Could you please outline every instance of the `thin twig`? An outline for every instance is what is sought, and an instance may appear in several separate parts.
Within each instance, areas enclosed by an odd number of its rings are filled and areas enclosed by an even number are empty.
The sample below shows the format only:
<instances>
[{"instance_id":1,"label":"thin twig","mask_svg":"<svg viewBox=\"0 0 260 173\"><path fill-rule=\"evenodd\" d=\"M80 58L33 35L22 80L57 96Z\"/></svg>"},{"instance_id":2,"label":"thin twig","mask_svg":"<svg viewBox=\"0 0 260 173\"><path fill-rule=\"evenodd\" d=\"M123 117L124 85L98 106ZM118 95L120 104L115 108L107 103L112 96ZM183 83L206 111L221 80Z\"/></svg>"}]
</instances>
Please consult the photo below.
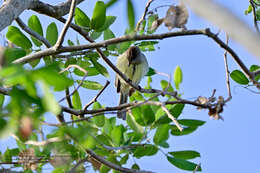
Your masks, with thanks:
<instances>
[{"instance_id":1,"label":"thin twig","mask_svg":"<svg viewBox=\"0 0 260 173\"><path fill-rule=\"evenodd\" d=\"M59 49L61 47L64 40L65 35L69 27L73 17L75 10L76 4L76 0L72 0L69 14L68 18L64 26L58 39L54 47L56 48L54 49Z\"/></svg>"},{"instance_id":2,"label":"thin twig","mask_svg":"<svg viewBox=\"0 0 260 173\"><path fill-rule=\"evenodd\" d=\"M85 149L86 153L87 153L92 157L101 163L115 170L126 173L154 173L150 171L139 170L126 168L125 168L113 163L108 161L102 157L97 155L95 152L89 149Z\"/></svg>"},{"instance_id":3,"label":"thin twig","mask_svg":"<svg viewBox=\"0 0 260 173\"><path fill-rule=\"evenodd\" d=\"M228 94L228 98L224 101L227 102L232 99L231 91L230 86L230 80L229 75L230 77L230 72L228 67L227 56L227 51L225 51L224 56L224 61L226 73L226 83ZM228 35L226 35L226 43L228 46L229 39Z\"/></svg>"},{"instance_id":4,"label":"thin twig","mask_svg":"<svg viewBox=\"0 0 260 173\"><path fill-rule=\"evenodd\" d=\"M147 144L134 144L126 146L114 147L108 146L103 144L102 146L106 149L109 150L113 151L118 150L126 150L133 149L140 146L144 146Z\"/></svg>"},{"instance_id":5,"label":"thin twig","mask_svg":"<svg viewBox=\"0 0 260 173\"><path fill-rule=\"evenodd\" d=\"M77 162L75 166L69 171L67 172L69 173L73 173L77 172L77 169L80 165L86 163L84 162L88 162L89 158L87 157L85 158L84 158Z\"/></svg>"},{"instance_id":6,"label":"thin twig","mask_svg":"<svg viewBox=\"0 0 260 173\"><path fill-rule=\"evenodd\" d=\"M56 142L60 142L64 139L62 139L58 137L52 137L54 138L50 138L44 141L36 141L30 140L23 143L25 144L37 146L42 146L46 145L50 143ZM20 141L19 137L14 134L10 135L16 140Z\"/></svg>"},{"instance_id":7,"label":"thin twig","mask_svg":"<svg viewBox=\"0 0 260 173\"><path fill-rule=\"evenodd\" d=\"M201 167L201 163L200 163L198 164L197 164L193 172L194 173L196 173Z\"/></svg>"},{"instance_id":8,"label":"thin twig","mask_svg":"<svg viewBox=\"0 0 260 173\"><path fill-rule=\"evenodd\" d=\"M253 0L249 0L250 4L251 4L253 13L254 23L255 28L258 33L260 32L259 30L258 23L257 19L256 10L255 4Z\"/></svg>"},{"instance_id":9,"label":"thin twig","mask_svg":"<svg viewBox=\"0 0 260 173\"><path fill-rule=\"evenodd\" d=\"M70 97L80 88L83 83L85 79L88 75L88 72L86 70L79 66L74 64L72 64L70 65L59 73L63 73L63 72L68 70L73 67L76 68L85 73L85 74L82 79L78 85L73 91L74 92L72 92L68 95L67 95L58 101L60 102L64 101L66 98Z\"/></svg>"},{"instance_id":10,"label":"thin twig","mask_svg":"<svg viewBox=\"0 0 260 173\"><path fill-rule=\"evenodd\" d=\"M66 88L65 92L66 96L66 100L69 107L72 108L73 108L72 101L71 102L71 97L69 96L70 94L69 88Z\"/></svg>"},{"instance_id":11,"label":"thin twig","mask_svg":"<svg viewBox=\"0 0 260 173\"><path fill-rule=\"evenodd\" d=\"M92 110L77 110L62 106L61 107L64 112L70 113L76 115L94 114L98 114L110 111L113 111L125 109L129 107L133 108L138 106L141 104L147 104L161 106L162 103L157 101L150 101L144 100L146 101L137 101L129 103L122 104L118 106L112 107L106 107L98 109ZM217 104L201 104L195 101L191 101L183 99L179 99L181 100L169 101L164 102L165 105L170 104L188 104L199 107L207 109L214 107Z\"/></svg>"},{"instance_id":12,"label":"thin twig","mask_svg":"<svg viewBox=\"0 0 260 173\"><path fill-rule=\"evenodd\" d=\"M93 104L93 103L97 101L98 98L103 92L110 83L109 81L106 81L106 83L103 87L98 93L90 102L85 105L83 109L84 111L88 109L89 106Z\"/></svg>"},{"instance_id":13,"label":"thin twig","mask_svg":"<svg viewBox=\"0 0 260 173\"><path fill-rule=\"evenodd\" d=\"M161 106L165 113L167 114L168 118L169 118L174 122L178 129L179 129L182 133L183 129L178 122L175 117L171 114L167 108L166 108L164 103L162 103Z\"/></svg>"},{"instance_id":14,"label":"thin twig","mask_svg":"<svg viewBox=\"0 0 260 173\"><path fill-rule=\"evenodd\" d=\"M51 43L50 45L49 41L39 34L31 29L18 17L17 19L16 17L16 21L19 26L26 32L30 35L34 37L36 39L43 43L47 48L50 48L51 47Z\"/></svg>"},{"instance_id":15,"label":"thin twig","mask_svg":"<svg viewBox=\"0 0 260 173\"><path fill-rule=\"evenodd\" d=\"M136 31L138 31L140 28L141 23L144 21L148 11L150 4L154 1L152 0L148 0L147 5L146 3L145 9L143 15L137 23L135 30Z\"/></svg>"}]
</instances>

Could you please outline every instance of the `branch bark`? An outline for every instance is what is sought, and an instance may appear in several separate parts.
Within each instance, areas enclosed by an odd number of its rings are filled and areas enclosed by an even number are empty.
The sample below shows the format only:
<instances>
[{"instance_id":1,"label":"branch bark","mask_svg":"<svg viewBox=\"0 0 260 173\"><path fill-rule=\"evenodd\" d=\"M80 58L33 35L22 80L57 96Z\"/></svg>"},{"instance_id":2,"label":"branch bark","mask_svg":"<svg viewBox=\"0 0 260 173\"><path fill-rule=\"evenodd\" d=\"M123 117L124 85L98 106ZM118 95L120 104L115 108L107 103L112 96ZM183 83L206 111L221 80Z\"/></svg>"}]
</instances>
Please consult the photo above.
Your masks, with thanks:
<instances>
[{"instance_id":1,"label":"branch bark","mask_svg":"<svg viewBox=\"0 0 260 173\"><path fill-rule=\"evenodd\" d=\"M67 1L54 6L40 1L32 0L11 0L7 1L1 6L0 11L0 31L1 31L12 23L16 18L20 16L21 13L27 9L30 9L39 13L47 15L53 17L58 18L63 16L69 13L70 6L71 4L71 0L67 0ZM84 1L85 0L77 0L77 4L78 4Z\"/></svg>"},{"instance_id":2,"label":"branch bark","mask_svg":"<svg viewBox=\"0 0 260 173\"><path fill-rule=\"evenodd\" d=\"M0 31L1 31L8 26L11 25L12 21L19 17L22 12L28 8L33 1L34 0L9 0L4 3L0 9Z\"/></svg>"}]
</instances>

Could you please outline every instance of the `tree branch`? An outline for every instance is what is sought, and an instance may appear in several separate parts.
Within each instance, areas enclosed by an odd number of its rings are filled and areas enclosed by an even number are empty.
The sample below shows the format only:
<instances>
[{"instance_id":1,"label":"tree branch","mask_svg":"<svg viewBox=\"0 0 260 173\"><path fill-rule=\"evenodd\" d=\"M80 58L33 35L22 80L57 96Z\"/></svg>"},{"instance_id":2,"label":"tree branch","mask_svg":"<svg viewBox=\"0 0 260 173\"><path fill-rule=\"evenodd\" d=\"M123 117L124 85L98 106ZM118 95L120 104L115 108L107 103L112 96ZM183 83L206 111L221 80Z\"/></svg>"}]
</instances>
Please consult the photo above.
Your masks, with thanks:
<instances>
[{"instance_id":1,"label":"tree branch","mask_svg":"<svg viewBox=\"0 0 260 173\"><path fill-rule=\"evenodd\" d=\"M39 13L44 14L51 17L58 18L59 18L69 13L70 8L72 0L67 0L67 1L54 6L40 1L36 1L34 0L30 5L29 9L30 9ZM85 0L77 0L77 2L75 3L79 4Z\"/></svg>"},{"instance_id":2,"label":"tree branch","mask_svg":"<svg viewBox=\"0 0 260 173\"><path fill-rule=\"evenodd\" d=\"M153 173L150 171L138 170L125 168L113 163L108 161L102 157L97 155L96 153L91 150L87 149L85 149L86 153L87 153L92 157L103 164L115 170L126 173Z\"/></svg>"},{"instance_id":3,"label":"tree branch","mask_svg":"<svg viewBox=\"0 0 260 173\"><path fill-rule=\"evenodd\" d=\"M225 51L224 56L224 61L226 73L226 83L228 94L228 98L224 101L227 102L232 99L231 91L230 86L230 79L229 81L230 72L228 67L227 56L227 51ZM228 42L229 40L228 35L226 35L226 43L228 46Z\"/></svg>"},{"instance_id":4,"label":"tree branch","mask_svg":"<svg viewBox=\"0 0 260 173\"><path fill-rule=\"evenodd\" d=\"M135 31L138 31L140 28L141 23L144 21L148 11L150 4L155 0L148 0L148 1L145 8L143 15L139 21L138 21L136 26Z\"/></svg>"},{"instance_id":5,"label":"tree branch","mask_svg":"<svg viewBox=\"0 0 260 173\"><path fill-rule=\"evenodd\" d=\"M110 83L109 81L106 81L106 83L103 87L98 93L89 103L84 106L83 110L87 110L89 106L93 104L93 103L97 101L97 99L103 92Z\"/></svg>"},{"instance_id":6,"label":"tree branch","mask_svg":"<svg viewBox=\"0 0 260 173\"><path fill-rule=\"evenodd\" d=\"M65 23L65 24L57 41L54 47L56 48L54 49L59 49L61 47L64 40L65 35L69 27L73 17L75 10L76 4L76 0L72 0L71 6L70 7L69 16L66 22Z\"/></svg>"},{"instance_id":7,"label":"tree branch","mask_svg":"<svg viewBox=\"0 0 260 173\"><path fill-rule=\"evenodd\" d=\"M255 28L258 33L260 32L259 29L257 21L256 11L255 2L254 4L253 0L249 0L250 4L251 4L253 13L254 23Z\"/></svg>"},{"instance_id":8,"label":"tree branch","mask_svg":"<svg viewBox=\"0 0 260 173\"><path fill-rule=\"evenodd\" d=\"M77 110L62 106L61 107L64 112L70 113L76 115L94 114L98 114L110 111L115 111L124 109L129 108L127 109L133 108L140 105L140 104L144 104L157 105L157 106L161 104L161 102L153 101L143 101L145 102L135 101L137 102L133 102L119 105L119 106L112 107L108 107L92 110ZM208 109L216 105L217 104L202 104L198 103L195 101L191 101L183 99L179 99L181 100L171 101L167 101L163 103L166 104L187 104L203 108Z\"/></svg>"},{"instance_id":9,"label":"tree branch","mask_svg":"<svg viewBox=\"0 0 260 173\"><path fill-rule=\"evenodd\" d=\"M27 9L34 0L11 0L4 2L0 9L0 31L1 31L8 26L11 25L12 21L19 17L22 12Z\"/></svg>"},{"instance_id":10,"label":"tree branch","mask_svg":"<svg viewBox=\"0 0 260 173\"><path fill-rule=\"evenodd\" d=\"M0 93L4 95L9 95L10 89L0 87Z\"/></svg>"}]
</instances>

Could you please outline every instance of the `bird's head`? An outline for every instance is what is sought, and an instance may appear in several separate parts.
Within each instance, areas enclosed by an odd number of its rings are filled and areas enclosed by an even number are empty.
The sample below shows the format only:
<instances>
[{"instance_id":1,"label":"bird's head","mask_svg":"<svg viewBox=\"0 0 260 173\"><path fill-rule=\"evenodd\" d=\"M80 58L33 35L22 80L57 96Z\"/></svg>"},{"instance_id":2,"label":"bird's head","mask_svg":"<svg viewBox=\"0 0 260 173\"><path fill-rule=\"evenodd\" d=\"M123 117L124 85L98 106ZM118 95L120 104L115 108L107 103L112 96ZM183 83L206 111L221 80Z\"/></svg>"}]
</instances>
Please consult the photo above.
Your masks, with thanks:
<instances>
[{"instance_id":1,"label":"bird's head","mask_svg":"<svg viewBox=\"0 0 260 173\"><path fill-rule=\"evenodd\" d=\"M141 63L141 60L140 55L141 51L140 51L139 47L135 46L130 46L132 47L128 48L127 52L128 66L130 66L132 64L137 64Z\"/></svg>"}]
</instances>

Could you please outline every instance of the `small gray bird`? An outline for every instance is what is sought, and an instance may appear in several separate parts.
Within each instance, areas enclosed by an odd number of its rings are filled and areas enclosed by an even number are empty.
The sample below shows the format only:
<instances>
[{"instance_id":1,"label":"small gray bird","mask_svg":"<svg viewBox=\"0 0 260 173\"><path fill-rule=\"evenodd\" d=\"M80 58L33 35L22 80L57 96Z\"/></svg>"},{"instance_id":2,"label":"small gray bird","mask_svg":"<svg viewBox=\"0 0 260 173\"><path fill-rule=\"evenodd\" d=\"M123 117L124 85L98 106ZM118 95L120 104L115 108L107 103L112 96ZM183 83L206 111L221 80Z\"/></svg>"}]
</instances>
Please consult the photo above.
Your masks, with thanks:
<instances>
[{"instance_id":1,"label":"small gray bird","mask_svg":"<svg viewBox=\"0 0 260 173\"><path fill-rule=\"evenodd\" d=\"M148 73L149 68L147 60L145 56L140 50L137 46L132 46L126 50L122 55L118 56L116 65L119 70L135 84L138 85L143 77ZM120 98L119 105L126 103L127 103L128 98L128 94L130 97L134 91L134 89L125 82L120 76L116 75L115 81L115 85L117 89L117 92L120 92ZM126 117L126 112L118 112L117 116L125 121Z\"/></svg>"}]
</instances>

